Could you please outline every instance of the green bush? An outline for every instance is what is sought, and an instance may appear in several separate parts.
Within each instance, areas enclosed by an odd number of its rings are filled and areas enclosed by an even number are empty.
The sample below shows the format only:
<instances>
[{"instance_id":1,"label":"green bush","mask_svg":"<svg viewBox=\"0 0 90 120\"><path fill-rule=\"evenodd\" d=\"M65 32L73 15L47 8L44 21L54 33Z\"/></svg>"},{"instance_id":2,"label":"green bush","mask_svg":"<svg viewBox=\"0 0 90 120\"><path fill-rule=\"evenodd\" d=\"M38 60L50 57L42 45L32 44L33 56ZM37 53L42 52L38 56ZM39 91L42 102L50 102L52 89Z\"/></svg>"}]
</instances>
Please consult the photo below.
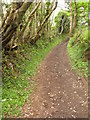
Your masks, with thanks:
<instances>
[{"instance_id":1,"label":"green bush","mask_svg":"<svg viewBox=\"0 0 90 120\"><path fill-rule=\"evenodd\" d=\"M70 39L67 47L68 53L69 54L72 66L73 69L76 70L78 69L79 73L79 75L83 75L87 77L88 75L88 62L89 61L85 60L84 52L85 54L85 52L88 48L88 44L89 42L88 37L88 33L87 29L86 32L84 28L82 31L78 30L78 32L76 29L76 32L72 38Z\"/></svg>"}]
</instances>

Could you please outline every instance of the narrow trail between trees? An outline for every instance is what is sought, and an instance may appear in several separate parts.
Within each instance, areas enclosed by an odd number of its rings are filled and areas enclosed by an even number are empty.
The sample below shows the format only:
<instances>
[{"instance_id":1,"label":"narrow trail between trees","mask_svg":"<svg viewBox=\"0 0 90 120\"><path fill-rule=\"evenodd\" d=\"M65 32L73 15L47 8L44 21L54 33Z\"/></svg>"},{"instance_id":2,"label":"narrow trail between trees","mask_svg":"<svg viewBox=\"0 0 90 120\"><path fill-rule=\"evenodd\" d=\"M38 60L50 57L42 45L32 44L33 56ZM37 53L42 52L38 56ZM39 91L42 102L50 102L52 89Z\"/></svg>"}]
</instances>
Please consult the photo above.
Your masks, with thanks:
<instances>
[{"instance_id":1,"label":"narrow trail between trees","mask_svg":"<svg viewBox=\"0 0 90 120\"><path fill-rule=\"evenodd\" d=\"M87 118L88 116L88 84L87 79L79 77L73 72L71 68L69 63L69 59L67 53L67 45L68 41L62 43L57 45L47 56L42 63L39 70L38 69L37 74L35 78L37 82L37 87L34 92L32 96L32 102L31 104L27 102L25 104L22 111L23 111L22 115L23 117L34 118Z\"/></svg>"}]
</instances>

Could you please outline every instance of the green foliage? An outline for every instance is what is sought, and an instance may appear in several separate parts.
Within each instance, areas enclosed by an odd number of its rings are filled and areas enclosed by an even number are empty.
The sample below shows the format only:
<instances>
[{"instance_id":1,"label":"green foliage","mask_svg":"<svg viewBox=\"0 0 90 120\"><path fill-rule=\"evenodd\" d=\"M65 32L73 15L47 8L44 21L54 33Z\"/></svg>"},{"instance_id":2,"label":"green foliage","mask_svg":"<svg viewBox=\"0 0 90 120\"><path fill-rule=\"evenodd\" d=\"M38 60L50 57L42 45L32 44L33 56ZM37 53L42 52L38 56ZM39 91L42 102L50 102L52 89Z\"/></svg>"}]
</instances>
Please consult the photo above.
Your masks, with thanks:
<instances>
[{"instance_id":1,"label":"green foliage","mask_svg":"<svg viewBox=\"0 0 90 120\"><path fill-rule=\"evenodd\" d=\"M26 44L22 46L23 45L20 45L18 50L11 53L11 55L5 56L7 55L3 54L3 84L2 93L3 91L2 98L2 116L5 117L19 116L21 113L22 107L26 101L33 91L33 90L35 87L35 80L32 80L32 78L35 74L40 64L50 50L59 43L63 40L66 35L62 34L62 36L61 36L56 39L55 36L56 35L61 32L62 23L62 19L65 15L64 28L63 33L68 33L69 31L70 25L70 21L69 19L70 15L70 11L60 11L56 17L55 16L55 20L56 26L54 27L51 26L51 22L49 19L48 22L49 24L46 23L46 25L49 25L50 29L47 34L46 26L45 28L44 26L41 32L41 33L45 34L37 41L36 46L37 47L33 46L29 43L30 41ZM73 68L77 70L77 69L86 76L87 76L88 70L88 64L86 59L85 58L84 53L87 51L88 47L89 40L88 39L88 33L87 29L83 28L84 29L80 30L77 28L73 37L73 38L70 39L68 46L68 52L70 56ZM47 3L46 4L42 3L42 8L40 5L37 11L37 24L38 22L37 28L39 28L40 24L44 19L45 17L50 11L51 4L49 0L45 2ZM80 25L85 22L87 22L87 16L88 8L87 6L88 4L84 2L80 2L82 3L77 3L78 11L77 10L78 16L78 25L81 27ZM21 22L22 27L26 25L28 17L28 16L32 10L35 7L35 3L33 3L29 9L28 9L23 18L22 23ZM29 21L29 25L27 25L31 28L30 30L30 34L34 34L35 20L36 19L33 19L31 23ZM74 18L75 9L75 5L73 2L73 16ZM20 33L19 27L17 32L16 30L16 34L19 30ZM43 7L45 7L45 10L43 10ZM32 18L35 18L33 17L32 15ZM27 30L26 28L26 30L25 33Z\"/></svg>"},{"instance_id":2,"label":"green foliage","mask_svg":"<svg viewBox=\"0 0 90 120\"><path fill-rule=\"evenodd\" d=\"M88 35L88 31L84 28L81 32L78 28L78 30L76 30L76 32L73 37L74 38L71 38L68 44L67 51L68 49L68 53L71 59L72 68L75 70L77 70L77 68L79 72L78 73L79 75L83 75L87 77L88 75L88 62L85 58L84 54L85 52L88 48L88 42L89 44Z\"/></svg>"},{"instance_id":3,"label":"green foliage","mask_svg":"<svg viewBox=\"0 0 90 120\"><path fill-rule=\"evenodd\" d=\"M37 47L33 46L29 43L25 47L21 46L16 55L15 53L13 58L11 54L11 56L5 57L3 53L3 57L5 61L5 58L7 62L3 63L3 85L2 92L3 90L2 99L2 115L3 117L18 116L21 114L22 107L24 104L24 103L31 94L32 93L34 88L35 88L35 80L32 80L32 78L35 74L37 69L38 69L41 62L45 57L50 50L59 43L63 40L63 36L59 37L51 42L43 40L42 39L37 42Z\"/></svg>"},{"instance_id":4,"label":"green foliage","mask_svg":"<svg viewBox=\"0 0 90 120\"><path fill-rule=\"evenodd\" d=\"M65 16L64 27L63 33L68 33L69 32L70 22L70 21L66 12L63 11L59 12L55 18L56 27L59 34L61 32L62 22L63 17Z\"/></svg>"},{"instance_id":5,"label":"green foliage","mask_svg":"<svg viewBox=\"0 0 90 120\"><path fill-rule=\"evenodd\" d=\"M88 21L88 2L83 2L85 1L81 2L76 2L77 10L77 20L79 25L82 24L89 22ZM72 5L74 6L72 6L73 8L73 16L74 18L75 10L75 4L74 1Z\"/></svg>"},{"instance_id":6,"label":"green foliage","mask_svg":"<svg viewBox=\"0 0 90 120\"><path fill-rule=\"evenodd\" d=\"M88 2L82 1L76 1L77 11L77 24L79 25L84 24L88 22ZM74 0L72 5L73 13L73 18L74 20L75 10L75 3ZM69 17L71 16L70 7L70 2L67 1L67 3L69 6L69 11L68 9L67 13Z\"/></svg>"},{"instance_id":7,"label":"green foliage","mask_svg":"<svg viewBox=\"0 0 90 120\"><path fill-rule=\"evenodd\" d=\"M50 0L48 0L46 3L46 5L47 9L48 9L51 3L50 4Z\"/></svg>"},{"instance_id":8,"label":"green foliage","mask_svg":"<svg viewBox=\"0 0 90 120\"><path fill-rule=\"evenodd\" d=\"M78 5L78 18L79 24L84 24L88 22L88 2L79 2Z\"/></svg>"},{"instance_id":9,"label":"green foliage","mask_svg":"<svg viewBox=\"0 0 90 120\"><path fill-rule=\"evenodd\" d=\"M74 38L76 41L77 42L78 41L79 42L79 46L86 48L87 48L89 43L88 34L88 28L83 26L84 27L80 28L78 27L75 31Z\"/></svg>"}]
</instances>

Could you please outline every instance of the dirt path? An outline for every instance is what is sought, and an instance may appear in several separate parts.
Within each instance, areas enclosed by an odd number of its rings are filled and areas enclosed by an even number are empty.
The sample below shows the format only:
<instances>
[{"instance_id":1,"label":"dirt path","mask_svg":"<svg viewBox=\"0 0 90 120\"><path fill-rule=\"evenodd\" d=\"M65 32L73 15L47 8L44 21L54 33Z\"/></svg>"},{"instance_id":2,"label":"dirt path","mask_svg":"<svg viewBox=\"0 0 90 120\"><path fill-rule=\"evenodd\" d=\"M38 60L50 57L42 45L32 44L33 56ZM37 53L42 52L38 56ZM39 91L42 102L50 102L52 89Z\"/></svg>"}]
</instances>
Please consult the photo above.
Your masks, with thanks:
<instances>
[{"instance_id":1,"label":"dirt path","mask_svg":"<svg viewBox=\"0 0 90 120\"><path fill-rule=\"evenodd\" d=\"M36 77L37 81L37 88L33 96L32 97L32 105L31 105L27 103L23 106L23 115L24 117L35 118L87 118L88 116L88 87L87 80L86 80L83 78L78 77L71 69L68 58L66 48L68 42L64 42L56 46L47 56L43 62L40 68Z\"/></svg>"}]
</instances>

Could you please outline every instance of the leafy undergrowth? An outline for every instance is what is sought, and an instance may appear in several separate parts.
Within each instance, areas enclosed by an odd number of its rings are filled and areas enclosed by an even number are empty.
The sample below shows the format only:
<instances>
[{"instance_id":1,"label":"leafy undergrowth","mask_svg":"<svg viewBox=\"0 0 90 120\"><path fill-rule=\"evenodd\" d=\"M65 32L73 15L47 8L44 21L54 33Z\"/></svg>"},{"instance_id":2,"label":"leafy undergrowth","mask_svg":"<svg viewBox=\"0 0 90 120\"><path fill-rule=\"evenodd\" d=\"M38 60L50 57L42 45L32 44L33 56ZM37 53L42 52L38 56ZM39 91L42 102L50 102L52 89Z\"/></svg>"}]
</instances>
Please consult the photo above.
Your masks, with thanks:
<instances>
[{"instance_id":1,"label":"leafy undergrowth","mask_svg":"<svg viewBox=\"0 0 90 120\"><path fill-rule=\"evenodd\" d=\"M88 42L89 44L88 35L88 30L84 28L82 31L76 30L76 32L72 38L70 39L67 47L68 53L70 57L70 62L73 70L77 71L79 72L77 72L79 76L83 76L88 77L88 61L85 57L85 53L88 49Z\"/></svg>"},{"instance_id":2,"label":"leafy undergrowth","mask_svg":"<svg viewBox=\"0 0 90 120\"><path fill-rule=\"evenodd\" d=\"M39 40L37 43L37 47L30 45L30 43L28 43L28 45L24 47L22 45L21 48L17 51L16 49L16 54L14 55L15 54L6 57L5 58L3 54L4 61L3 66L3 87L2 92L3 90L2 99L2 117L12 117L19 116L21 112L22 108L23 105L25 101L26 101L33 91L33 90L35 87L35 80L32 79L32 78L35 74L36 70L38 69L40 64L50 50L59 43L63 40L65 40L66 39L62 36L56 39L49 42L45 40Z\"/></svg>"}]
</instances>

